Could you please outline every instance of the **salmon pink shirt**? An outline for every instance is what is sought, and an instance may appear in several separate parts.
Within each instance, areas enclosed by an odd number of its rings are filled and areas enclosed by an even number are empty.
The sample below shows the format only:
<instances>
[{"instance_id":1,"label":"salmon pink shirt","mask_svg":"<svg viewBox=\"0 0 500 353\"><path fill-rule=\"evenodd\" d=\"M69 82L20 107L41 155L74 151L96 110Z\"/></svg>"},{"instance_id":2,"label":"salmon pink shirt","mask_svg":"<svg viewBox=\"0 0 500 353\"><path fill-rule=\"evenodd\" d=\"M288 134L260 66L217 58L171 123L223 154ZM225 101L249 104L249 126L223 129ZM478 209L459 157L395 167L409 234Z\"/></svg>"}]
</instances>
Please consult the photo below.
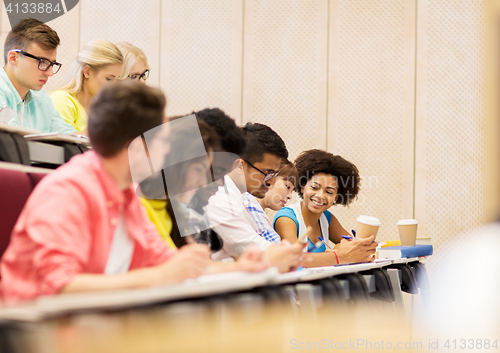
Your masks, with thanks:
<instances>
[{"instance_id":1,"label":"salmon pink shirt","mask_svg":"<svg viewBox=\"0 0 500 353\"><path fill-rule=\"evenodd\" d=\"M51 295L59 293L71 280L76 274L104 274L113 238L119 217L123 213L126 232L134 240L134 250L129 270L159 265L175 254L158 235L154 227L147 218L132 185L126 190L121 190L103 167L97 155L93 150L75 157L42 180L31 194L14 228L9 245L0 263L0 293L5 301L13 301L33 299L41 295Z\"/></svg>"}]
</instances>

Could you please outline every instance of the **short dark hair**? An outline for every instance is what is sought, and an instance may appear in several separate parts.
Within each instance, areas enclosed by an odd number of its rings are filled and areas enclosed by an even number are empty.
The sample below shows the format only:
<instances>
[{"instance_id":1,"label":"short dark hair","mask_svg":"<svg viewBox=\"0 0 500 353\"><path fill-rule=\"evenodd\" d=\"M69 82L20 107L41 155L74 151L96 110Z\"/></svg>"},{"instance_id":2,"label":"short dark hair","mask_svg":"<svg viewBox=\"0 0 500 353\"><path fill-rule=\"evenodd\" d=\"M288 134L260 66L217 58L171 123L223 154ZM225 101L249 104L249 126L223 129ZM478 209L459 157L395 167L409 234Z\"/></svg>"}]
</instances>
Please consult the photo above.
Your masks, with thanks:
<instances>
[{"instance_id":1,"label":"short dark hair","mask_svg":"<svg viewBox=\"0 0 500 353\"><path fill-rule=\"evenodd\" d=\"M266 125L257 123L248 123L242 128L244 133L246 142L246 148L240 156L243 159L251 163L260 162L263 160L265 152L266 153L272 154L284 160L288 158L288 151L283 140L281 138L276 132Z\"/></svg>"},{"instance_id":2,"label":"short dark hair","mask_svg":"<svg viewBox=\"0 0 500 353\"><path fill-rule=\"evenodd\" d=\"M225 151L239 155L242 153L245 147L245 141L243 133L232 118L227 115L224 111L218 108L206 108L197 112L193 112L197 118L208 124L220 137L221 146Z\"/></svg>"},{"instance_id":3,"label":"short dark hair","mask_svg":"<svg viewBox=\"0 0 500 353\"><path fill-rule=\"evenodd\" d=\"M295 190L297 188L299 175L297 170L295 166L292 162L287 159L283 161L280 167L278 176L281 177L286 180L291 182L294 186Z\"/></svg>"},{"instance_id":4,"label":"short dark hair","mask_svg":"<svg viewBox=\"0 0 500 353\"><path fill-rule=\"evenodd\" d=\"M60 39L57 33L47 25L40 21L32 18L22 20L15 26L12 29L7 36L4 45L4 56L5 64L8 64L8 52L14 49L19 49L25 51L31 43L35 43L45 50L49 50L56 49L60 43Z\"/></svg>"},{"instance_id":5,"label":"short dark hair","mask_svg":"<svg viewBox=\"0 0 500 353\"><path fill-rule=\"evenodd\" d=\"M302 152L295 160L295 165L299 174L299 182L296 190L302 198L303 196L302 190L313 175L322 173L333 176L337 178L338 187L336 204L348 205L355 199L359 191L360 178L358 169L354 164L337 155L334 155L326 151L317 149L313 149Z\"/></svg>"},{"instance_id":6,"label":"short dark hair","mask_svg":"<svg viewBox=\"0 0 500 353\"><path fill-rule=\"evenodd\" d=\"M115 82L105 85L95 99L88 112L88 133L94 150L103 157L112 157L128 146L133 139L147 131L163 124L166 99L162 92L158 89L143 85L137 82L125 82Z\"/></svg>"}]
</instances>

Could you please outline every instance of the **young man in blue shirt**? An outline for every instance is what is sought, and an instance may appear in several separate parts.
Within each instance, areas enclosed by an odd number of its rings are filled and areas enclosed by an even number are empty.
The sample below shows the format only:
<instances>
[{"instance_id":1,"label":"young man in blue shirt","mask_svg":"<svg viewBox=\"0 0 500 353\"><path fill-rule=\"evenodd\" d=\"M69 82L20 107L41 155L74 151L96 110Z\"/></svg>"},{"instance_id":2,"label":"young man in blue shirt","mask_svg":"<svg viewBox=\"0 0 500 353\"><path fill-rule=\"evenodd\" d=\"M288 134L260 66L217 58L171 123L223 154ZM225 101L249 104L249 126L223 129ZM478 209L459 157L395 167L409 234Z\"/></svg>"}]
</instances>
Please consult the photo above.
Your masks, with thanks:
<instances>
[{"instance_id":1,"label":"young man in blue shirt","mask_svg":"<svg viewBox=\"0 0 500 353\"><path fill-rule=\"evenodd\" d=\"M59 71L61 64L56 62L57 50L60 40L56 32L40 21L33 19L24 19L8 33L4 46L4 54L5 66L0 71L0 108L6 106L13 110L17 114L7 123L14 126L20 126L38 130L45 133L54 132L69 134L77 132L71 125L66 123L55 109L50 97L43 87L47 82L49 78Z\"/></svg>"}]
</instances>

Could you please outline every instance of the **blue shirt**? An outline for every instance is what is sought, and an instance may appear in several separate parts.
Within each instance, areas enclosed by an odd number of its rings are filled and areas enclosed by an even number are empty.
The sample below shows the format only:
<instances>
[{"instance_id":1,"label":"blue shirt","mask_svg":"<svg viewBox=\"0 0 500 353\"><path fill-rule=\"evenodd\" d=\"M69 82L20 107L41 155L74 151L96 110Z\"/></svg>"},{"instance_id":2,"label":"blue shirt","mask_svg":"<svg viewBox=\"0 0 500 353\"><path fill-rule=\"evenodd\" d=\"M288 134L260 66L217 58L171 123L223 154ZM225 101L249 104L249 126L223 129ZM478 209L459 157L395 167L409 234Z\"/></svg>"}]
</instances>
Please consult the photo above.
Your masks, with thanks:
<instances>
[{"instance_id":1,"label":"blue shirt","mask_svg":"<svg viewBox=\"0 0 500 353\"><path fill-rule=\"evenodd\" d=\"M281 217L285 217L289 218L295 222L297 229L297 237L299 237L299 221L296 214L292 208L284 207L277 212L273 221L273 228L277 220ZM318 249L315 245L309 238L308 240L308 252L325 252L326 247L323 243ZM322 213L326 216L329 225L331 221L332 213L327 210ZM322 231L322 239L328 240L329 236L328 234L324 235Z\"/></svg>"},{"instance_id":2,"label":"blue shirt","mask_svg":"<svg viewBox=\"0 0 500 353\"><path fill-rule=\"evenodd\" d=\"M0 107L7 106L13 110L18 115L9 120L9 125L16 126L20 126L41 131L42 133L55 132L63 134L69 134L77 132L72 126L66 123L55 109L52 101L48 93L42 89L39 91L29 90L25 98L24 102L10 80L4 68L0 68Z\"/></svg>"},{"instance_id":3,"label":"blue shirt","mask_svg":"<svg viewBox=\"0 0 500 353\"><path fill-rule=\"evenodd\" d=\"M255 221L257 227L256 231L260 236L273 243L281 243L281 238L272 226L269 218L263 209L260 204L254 196L247 192L246 191L244 201L244 205Z\"/></svg>"}]
</instances>

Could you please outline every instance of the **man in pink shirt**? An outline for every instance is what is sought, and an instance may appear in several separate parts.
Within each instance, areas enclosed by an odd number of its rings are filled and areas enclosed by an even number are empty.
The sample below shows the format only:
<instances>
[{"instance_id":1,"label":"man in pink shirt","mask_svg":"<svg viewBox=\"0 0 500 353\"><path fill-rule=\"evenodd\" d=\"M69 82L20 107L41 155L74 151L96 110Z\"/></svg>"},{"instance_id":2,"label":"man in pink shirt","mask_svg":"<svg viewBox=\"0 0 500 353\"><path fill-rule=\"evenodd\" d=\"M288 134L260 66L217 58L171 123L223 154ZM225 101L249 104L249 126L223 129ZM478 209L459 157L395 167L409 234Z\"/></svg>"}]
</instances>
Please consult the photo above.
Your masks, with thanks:
<instances>
[{"instance_id":1,"label":"man in pink shirt","mask_svg":"<svg viewBox=\"0 0 500 353\"><path fill-rule=\"evenodd\" d=\"M209 249L206 245L196 244L184 247L179 251L169 249L146 218L132 184L131 170L135 173L141 170L141 165L158 164L168 151L168 124L164 124L165 97L159 90L135 83L113 83L106 86L95 100L89 112L88 130L93 150L73 158L55 172L45 177L31 194L14 228L10 243L0 263L0 294L6 302L33 299L41 295L101 290L134 288L173 283L205 273L209 264Z\"/></svg>"}]
</instances>

